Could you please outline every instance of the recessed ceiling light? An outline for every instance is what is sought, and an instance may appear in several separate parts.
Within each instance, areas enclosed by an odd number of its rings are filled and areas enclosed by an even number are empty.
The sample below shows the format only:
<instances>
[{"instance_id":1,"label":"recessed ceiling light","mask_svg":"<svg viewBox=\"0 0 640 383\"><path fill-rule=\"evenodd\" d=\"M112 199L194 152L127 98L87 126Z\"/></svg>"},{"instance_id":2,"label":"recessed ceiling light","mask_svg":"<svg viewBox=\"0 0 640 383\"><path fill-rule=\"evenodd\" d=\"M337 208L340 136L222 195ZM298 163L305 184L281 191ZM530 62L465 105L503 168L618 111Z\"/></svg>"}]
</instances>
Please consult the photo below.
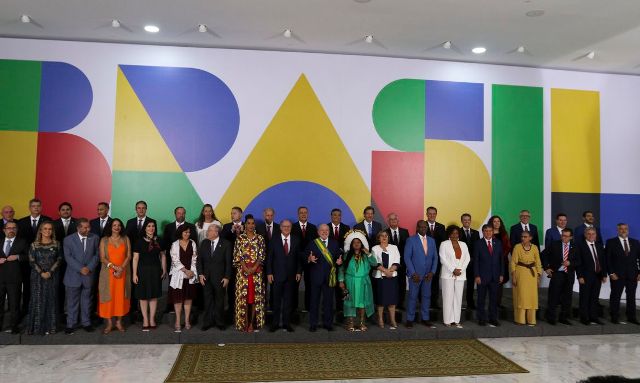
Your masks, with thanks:
<instances>
[{"instance_id":1,"label":"recessed ceiling light","mask_svg":"<svg viewBox=\"0 0 640 383\"><path fill-rule=\"evenodd\" d=\"M160 28L154 25L146 25L144 28L144 30L150 33L155 33L159 32Z\"/></svg>"},{"instance_id":2,"label":"recessed ceiling light","mask_svg":"<svg viewBox=\"0 0 640 383\"><path fill-rule=\"evenodd\" d=\"M288 28L283 31L283 36L286 38L290 38L292 35L292 31Z\"/></svg>"},{"instance_id":3,"label":"recessed ceiling light","mask_svg":"<svg viewBox=\"0 0 640 383\"><path fill-rule=\"evenodd\" d=\"M451 41L447 41L443 43L442 46L445 49L451 49L452 45Z\"/></svg>"},{"instance_id":4,"label":"recessed ceiling light","mask_svg":"<svg viewBox=\"0 0 640 383\"><path fill-rule=\"evenodd\" d=\"M590 52L585 56L590 59L594 59L595 55L595 53L596 52L592 51Z\"/></svg>"},{"instance_id":5,"label":"recessed ceiling light","mask_svg":"<svg viewBox=\"0 0 640 383\"><path fill-rule=\"evenodd\" d=\"M199 24L198 27L198 31L201 33L206 33L208 29L206 25L204 24Z\"/></svg>"},{"instance_id":6,"label":"recessed ceiling light","mask_svg":"<svg viewBox=\"0 0 640 383\"><path fill-rule=\"evenodd\" d=\"M545 14L545 11L543 10L532 10L527 12L526 11L526 16L531 17L537 17L541 16Z\"/></svg>"},{"instance_id":7,"label":"recessed ceiling light","mask_svg":"<svg viewBox=\"0 0 640 383\"><path fill-rule=\"evenodd\" d=\"M25 14L21 15L20 19L22 23L30 23L31 21L31 20L30 16L29 16Z\"/></svg>"},{"instance_id":8,"label":"recessed ceiling light","mask_svg":"<svg viewBox=\"0 0 640 383\"><path fill-rule=\"evenodd\" d=\"M372 43L373 41L373 36L371 35L366 35L364 39L366 43Z\"/></svg>"},{"instance_id":9,"label":"recessed ceiling light","mask_svg":"<svg viewBox=\"0 0 640 383\"><path fill-rule=\"evenodd\" d=\"M526 52L525 51L525 47L524 46L520 46L517 48L517 52L522 53Z\"/></svg>"},{"instance_id":10,"label":"recessed ceiling light","mask_svg":"<svg viewBox=\"0 0 640 383\"><path fill-rule=\"evenodd\" d=\"M354 0L355 2L360 3L367 3L371 1L372 0Z\"/></svg>"},{"instance_id":11,"label":"recessed ceiling light","mask_svg":"<svg viewBox=\"0 0 640 383\"><path fill-rule=\"evenodd\" d=\"M122 25L121 24L118 19L113 19L111 23L111 26L114 28L118 28Z\"/></svg>"},{"instance_id":12,"label":"recessed ceiling light","mask_svg":"<svg viewBox=\"0 0 640 383\"><path fill-rule=\"evenodd\" d=\"M482 47L476 47L472 49L472 52L475 54L482 54L486 52L486 48Z\"/></svg>"}]
</instances>

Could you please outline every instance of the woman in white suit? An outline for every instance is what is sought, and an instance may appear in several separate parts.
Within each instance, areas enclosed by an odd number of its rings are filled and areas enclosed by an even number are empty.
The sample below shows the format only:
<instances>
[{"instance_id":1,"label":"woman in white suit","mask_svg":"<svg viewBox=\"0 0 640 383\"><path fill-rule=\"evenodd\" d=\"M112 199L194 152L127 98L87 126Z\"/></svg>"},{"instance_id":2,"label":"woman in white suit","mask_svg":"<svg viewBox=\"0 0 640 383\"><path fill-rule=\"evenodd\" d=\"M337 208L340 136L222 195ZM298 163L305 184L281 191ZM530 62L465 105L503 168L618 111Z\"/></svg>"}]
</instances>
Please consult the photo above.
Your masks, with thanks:
<instances>
[{"instance_id":1,"label":"woman in white suit","mask_svg":"<svg viewBox=\"0 0 640 383\"><path fill-rule=\"evenodd\" d=\"M460 229L454 225L449 225L446 230L447 236L449 239L441 243L439 251L441 266L440 283L442 292L443 306L443 321L446 327L455 326L462 329L460 322L462 296L466 280L466 269L470 261L470 255L466 243L459 241Z\"/></svg>"}]
</instances>

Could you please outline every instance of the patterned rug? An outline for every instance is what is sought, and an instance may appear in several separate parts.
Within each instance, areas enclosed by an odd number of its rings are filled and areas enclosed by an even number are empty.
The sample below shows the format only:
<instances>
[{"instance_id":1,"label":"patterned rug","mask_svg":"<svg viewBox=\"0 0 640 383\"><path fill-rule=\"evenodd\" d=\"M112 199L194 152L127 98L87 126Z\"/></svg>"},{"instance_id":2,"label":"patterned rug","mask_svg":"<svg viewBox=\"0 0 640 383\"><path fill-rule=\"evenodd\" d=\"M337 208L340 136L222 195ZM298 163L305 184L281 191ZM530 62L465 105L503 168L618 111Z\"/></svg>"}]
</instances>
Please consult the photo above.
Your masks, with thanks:
<instances>
[{"instance_id":1,"label":"patterned rug","mask_svg":"<svg viewBox=\"0 0 640 383\"><path fill-rule=\"evenodd\" d=\"M221 346L213 345L183 345L166 382L245 382L268 381L331 380L387 378L396 377L425 377L523 373L529 372L481 342L474 339L434 340L328 343L300 344L237 344Z\"/></svg>"}]
</instances>

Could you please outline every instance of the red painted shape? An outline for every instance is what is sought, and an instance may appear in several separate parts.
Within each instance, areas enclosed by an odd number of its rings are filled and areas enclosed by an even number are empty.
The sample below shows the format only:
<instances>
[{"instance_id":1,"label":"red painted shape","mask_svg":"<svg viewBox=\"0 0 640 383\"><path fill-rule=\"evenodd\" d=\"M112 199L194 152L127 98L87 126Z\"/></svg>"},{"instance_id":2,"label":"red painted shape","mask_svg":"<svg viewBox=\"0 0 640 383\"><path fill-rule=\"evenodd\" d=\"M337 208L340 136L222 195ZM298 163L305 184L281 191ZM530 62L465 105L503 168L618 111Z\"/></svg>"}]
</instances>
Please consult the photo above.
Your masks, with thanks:
<instances>
[{"instance_id":1,"label":"red painted shape","mask_svg":"<svg viewBox=\"0 0 640 383\"><path fill-rule=\"evenodd\" d=\"M44 214L53 217L58 217L58 205L65 200L73 205L73 216L89 218L96 216L96 209L97 203L102 201L109 202L111 198L111 184L112 180L110 167L103 155L93 144L76 135L64 133L39 133L37 151L35 196L42 200Z\"/></svg>"},{"instance_id":2,"label":"red painted shape","mask_svg":"<svg viewBox=\"0 0 640 383\"><path fill-rule=\"evenodd\" d=\"M384 217L391 212L398 214L400 221L400 226L408 229L411 234L415 233L417 220L424 219L424 154L419 152L373 151L372 156L371 186L372 199Z\"/></svg>"}]
</instances>

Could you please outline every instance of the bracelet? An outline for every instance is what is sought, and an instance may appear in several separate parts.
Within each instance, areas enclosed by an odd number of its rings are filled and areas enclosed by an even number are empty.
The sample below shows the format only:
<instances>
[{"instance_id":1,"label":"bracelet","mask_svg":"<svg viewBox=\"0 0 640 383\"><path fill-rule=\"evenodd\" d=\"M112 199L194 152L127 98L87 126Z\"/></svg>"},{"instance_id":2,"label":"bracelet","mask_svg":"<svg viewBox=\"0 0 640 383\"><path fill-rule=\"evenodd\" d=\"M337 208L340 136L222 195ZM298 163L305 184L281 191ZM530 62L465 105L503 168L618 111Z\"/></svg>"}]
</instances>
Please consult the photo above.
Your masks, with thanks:
<instances>
[{"instance_id":1,"label":"bracelet","mask_svg":"<svg viewBox=\"0 0 640 383\"><path fill-rule=\"evenodd\" d=\"M107 266L110 270L111 269L113 265L110 261Z\"/></svg>"}]
</instances>

